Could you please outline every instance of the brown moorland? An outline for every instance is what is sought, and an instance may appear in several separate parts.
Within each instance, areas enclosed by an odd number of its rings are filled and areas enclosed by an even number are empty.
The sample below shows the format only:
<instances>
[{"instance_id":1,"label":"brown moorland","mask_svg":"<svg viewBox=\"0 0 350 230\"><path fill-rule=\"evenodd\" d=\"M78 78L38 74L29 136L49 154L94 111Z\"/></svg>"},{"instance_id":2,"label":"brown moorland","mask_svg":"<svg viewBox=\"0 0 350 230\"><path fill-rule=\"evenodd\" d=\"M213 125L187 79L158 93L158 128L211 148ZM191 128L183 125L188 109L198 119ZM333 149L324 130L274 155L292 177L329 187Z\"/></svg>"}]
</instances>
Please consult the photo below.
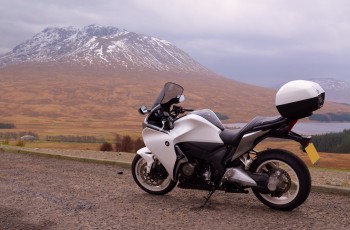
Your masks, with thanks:
<instances>
[{"instance_id":1,"label":"brown moorland","mask_svg":"<svg viewBox=\"0 0 350 230\"><path fill-rule=\"evenodd\" d=\"M186 73L178 73L143 71L118 71L114 69L96 67L69 67L64 65L34 64L8 66L0 70L0 112L1 116L0 122L13 122L19 130L36 132L40 135L103 135L107 133L139 133L143 117L137 111L140 105L145 104L151 106L165 82L172 81L184 86L186 98L183 106L195 109L209 108L231 118L225 123L240 122L246 122L258 115L267 116L273 116L278 114L274 104L275 91L235 81L213 74L202 75ZM350 106L327 102L319 113L334 112L350 112Z\"/></svg>"}]
</instances>

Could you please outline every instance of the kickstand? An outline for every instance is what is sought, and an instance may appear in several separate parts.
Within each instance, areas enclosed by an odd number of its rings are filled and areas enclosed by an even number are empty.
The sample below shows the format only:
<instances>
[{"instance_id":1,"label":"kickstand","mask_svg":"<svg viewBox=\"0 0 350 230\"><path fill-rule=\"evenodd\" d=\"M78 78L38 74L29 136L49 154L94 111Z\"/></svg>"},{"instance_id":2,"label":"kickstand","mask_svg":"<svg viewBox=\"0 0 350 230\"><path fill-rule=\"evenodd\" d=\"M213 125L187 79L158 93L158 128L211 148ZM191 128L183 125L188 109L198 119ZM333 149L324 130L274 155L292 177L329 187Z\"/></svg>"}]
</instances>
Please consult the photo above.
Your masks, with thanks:
<instances>
[{"instance_id":1,"label":"kickstand","mask_svg":"<svg viewBox=\"0 0 350 230\"><path fill-rule=\"evenodd\" d=\"M207 203L213 194L216 190L214 189L212 190L211 190L205 198L205 200L204 204L201 205L200 208L204 208Z\"/></svg>"}]
</instances>

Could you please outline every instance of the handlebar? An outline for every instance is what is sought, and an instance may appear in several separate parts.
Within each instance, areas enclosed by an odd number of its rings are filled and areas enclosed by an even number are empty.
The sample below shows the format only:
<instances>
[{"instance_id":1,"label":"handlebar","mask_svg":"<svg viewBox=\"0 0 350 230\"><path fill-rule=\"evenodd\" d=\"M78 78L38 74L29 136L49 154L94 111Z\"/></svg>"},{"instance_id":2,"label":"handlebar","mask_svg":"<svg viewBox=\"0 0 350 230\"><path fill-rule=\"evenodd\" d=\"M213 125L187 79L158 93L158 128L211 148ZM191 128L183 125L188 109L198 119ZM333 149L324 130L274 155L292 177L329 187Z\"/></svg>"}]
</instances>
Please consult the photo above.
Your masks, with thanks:
<instances>
[{"instance_id":1,"label":"handlebar","mask_svg":"<svg viewBox=\"0 0 350 230\"><path fill-rule=\"evenodd\" d=\"M187 112L191 112L195 110L191 109L187 109L180 106L178 106L174 105L170 112L170 108L171 107L158 105L151 110L148 110L146 106L141 106L139 109L139 113L143 115L147 114L151 114L150 116L155 118L151 118L153 119L157 119L161 120L162 124L162 129L170 130L174 128L174 124L173 124L175 120L179 115L184 113Z\"/></svg>"},{"instance_id":2,"label":"handlebar","mask_svg":"<svg viewBox=\"0 0 350 230\"><path fill-rule=\"evenodd\" d=\"M191 109L186 109L180 106L173 106L173 110L171 111L175 112L176 116L180 114L181 112L181 114L187 112L191 112L195 110Z\"/></svg>"},{"instance_id":3,"label":"handlebar","mask_svg":"<svg viewBox=\"0 0 350 230\"><path fill-rule=\"evenodd\" d=\"M182 114L186 112L191 112L195 110L191 109L186 109L182 107L178 106L173 106L173 109L169 112L171 113L166 112L162 112L161 116L162 116L163 129L165 127L171 130L172 129L174 128L174 123L173 125L174 120L178 117L179 114Z\"/></svg>"},{"instance_id":4,"label":"handlebar","mask_svg":"<svg viewBox=\"0 0 350 230\"><path fill-rule=\"evenodd\" d=\"M184 112L193 112L195 110L193 109L184 109Z\"/></svg>"}]
</instances>

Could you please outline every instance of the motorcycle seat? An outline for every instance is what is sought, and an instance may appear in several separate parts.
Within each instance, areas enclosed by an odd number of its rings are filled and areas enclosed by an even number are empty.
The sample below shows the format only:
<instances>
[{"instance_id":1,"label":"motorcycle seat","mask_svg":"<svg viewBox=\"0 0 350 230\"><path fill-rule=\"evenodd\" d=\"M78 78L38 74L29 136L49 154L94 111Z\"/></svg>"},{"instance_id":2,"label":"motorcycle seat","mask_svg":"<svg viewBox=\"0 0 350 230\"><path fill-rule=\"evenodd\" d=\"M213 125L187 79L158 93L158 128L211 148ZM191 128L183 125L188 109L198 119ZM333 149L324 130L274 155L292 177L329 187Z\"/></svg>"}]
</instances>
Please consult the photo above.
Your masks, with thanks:
<instances>
[{"instance_id":1,"label":"motorcycle seat","mask_svg":"<svg viewBox=\"0 0 350 230\"><path fill-rule=\"evenodd\" d=\"M226 129L223 130L219 135L223 142L227 145L237 146L239 143L242 137L246 134L254 131L265 130L271 129L283 123L288 119L280 116L270 117L257 116L245 125L243 128L234 130Z\"/></svg>"}]
</instances>

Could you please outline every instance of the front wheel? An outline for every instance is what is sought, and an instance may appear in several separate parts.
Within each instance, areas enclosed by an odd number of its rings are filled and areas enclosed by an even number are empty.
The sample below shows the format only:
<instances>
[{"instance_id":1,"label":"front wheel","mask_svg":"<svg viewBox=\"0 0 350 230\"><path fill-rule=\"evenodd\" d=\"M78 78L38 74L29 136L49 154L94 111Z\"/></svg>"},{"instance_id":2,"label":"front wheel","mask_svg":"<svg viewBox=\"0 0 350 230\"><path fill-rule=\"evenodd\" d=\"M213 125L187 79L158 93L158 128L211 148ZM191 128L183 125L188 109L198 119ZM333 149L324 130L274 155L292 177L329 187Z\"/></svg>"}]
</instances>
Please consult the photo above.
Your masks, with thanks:
<instances>
[{"instance_id":1,"label":"front wheel","mask_svg":"<svg viewBox=\"0 0 350 230\"><path fill-rule=\"evenodd\" d=\"M269 175L269 179L267 187L270 192L263 192L256 188L252 188L255 195L261 202L270 207L277 210L282 210L284 211L291 210L299 206L308 198L311 188L311 177L308 168L302 160L289 151L278 149L274 149L272 150L267 150L260 154L252 164L250 170L253 172L266 173Z\"/></svg>"},{"instance_id":2,"label":"front wheel","mask_svg":"<svg viewBox=\"0 0 350 230\"><path fill-rule=\"evenodd\" d=\"M147 163L141 156L137 154L134 158L131 166L132 170L132 174L135 181L140 188L145 191L151 194L158 195L163 195L169 192L176 186L176 182L173 181L162 164L156 159L150 173L147 173Z\"/></svg>"}]
</instances>

